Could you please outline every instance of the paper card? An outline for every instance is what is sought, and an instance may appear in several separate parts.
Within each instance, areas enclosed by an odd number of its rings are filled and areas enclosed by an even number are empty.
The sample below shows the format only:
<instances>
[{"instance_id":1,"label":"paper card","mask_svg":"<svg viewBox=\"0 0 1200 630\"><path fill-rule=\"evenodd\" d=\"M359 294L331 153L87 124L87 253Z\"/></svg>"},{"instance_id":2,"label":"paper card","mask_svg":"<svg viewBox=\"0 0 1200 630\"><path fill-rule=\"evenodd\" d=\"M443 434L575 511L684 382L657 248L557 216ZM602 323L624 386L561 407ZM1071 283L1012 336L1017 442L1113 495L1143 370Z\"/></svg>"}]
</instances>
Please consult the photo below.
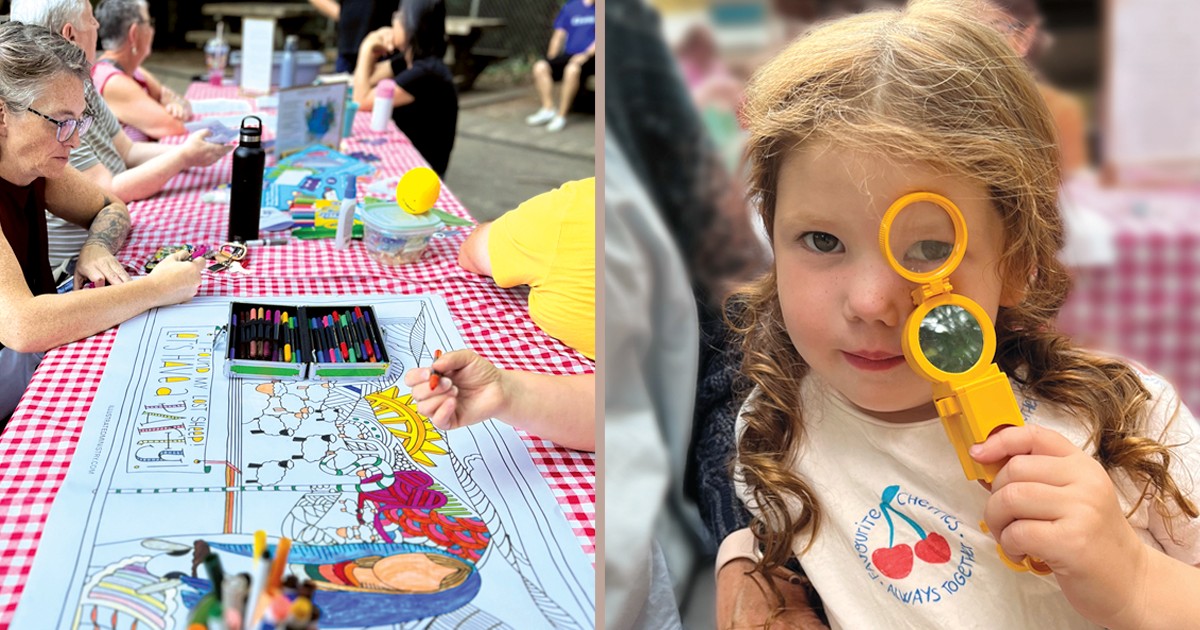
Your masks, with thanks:
<instances>
[{"instance_id":1,"label":"paper card","mask_svg":"<svg viewBox=\"0 0 1200 630\"><path fill-rule=\"evenodd\" d=\"M285 156L315 144L337 149L342 137L342 123L348 86L345 82L312 86L303 86L281 90L278 95L276 146L279 156Z\"/></svg>"},{"instance_id":2,"label":"paper card","mask_svg":"<svg viewBox=\"0 0 1200 630\"><path fill-rule=\"evenodd\" d=\"M271 88L271 77L273 65L273 47L275 27L275 19L244 18L243 21L241 67L241 90L246 93L268 93Z\"/></svg>"},{"instance_id":3,"label":"paper card","mask_svg":"<svg viewBox=\"0 0 1200 630\"><path fill-rule=\"evenodd\" d=\"M209 114L230 113L248 113L252 111L249 103L242 99L215 98L211 99L199 99L191 100L192 110L195 115L200 116Z\"/></svg>"}]
</instances>

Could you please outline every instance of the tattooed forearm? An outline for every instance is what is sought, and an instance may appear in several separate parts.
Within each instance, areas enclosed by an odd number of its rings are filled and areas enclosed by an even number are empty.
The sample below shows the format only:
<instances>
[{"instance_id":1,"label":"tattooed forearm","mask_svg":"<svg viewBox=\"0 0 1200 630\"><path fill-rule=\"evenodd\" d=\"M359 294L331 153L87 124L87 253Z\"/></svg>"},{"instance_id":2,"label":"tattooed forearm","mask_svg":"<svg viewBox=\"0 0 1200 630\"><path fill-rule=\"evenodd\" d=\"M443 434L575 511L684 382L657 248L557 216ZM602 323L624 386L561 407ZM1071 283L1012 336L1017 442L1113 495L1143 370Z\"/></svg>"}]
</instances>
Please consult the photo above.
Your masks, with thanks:
<instances>
[{"instance_id":1,"label":"tattooed forearm","mask_svg":"<svg viewBox=\"0 0 1200 630\"><path fill-rule=\"evenodd\" d=\"M94 218L89 230L89 235L84 245L101 245L114 255L119 251L124 244L128 236L131 224L129 214L122 204L115 204L106 196L104 200L105 204L103 208Z\"/></svg>"}]
</instances>

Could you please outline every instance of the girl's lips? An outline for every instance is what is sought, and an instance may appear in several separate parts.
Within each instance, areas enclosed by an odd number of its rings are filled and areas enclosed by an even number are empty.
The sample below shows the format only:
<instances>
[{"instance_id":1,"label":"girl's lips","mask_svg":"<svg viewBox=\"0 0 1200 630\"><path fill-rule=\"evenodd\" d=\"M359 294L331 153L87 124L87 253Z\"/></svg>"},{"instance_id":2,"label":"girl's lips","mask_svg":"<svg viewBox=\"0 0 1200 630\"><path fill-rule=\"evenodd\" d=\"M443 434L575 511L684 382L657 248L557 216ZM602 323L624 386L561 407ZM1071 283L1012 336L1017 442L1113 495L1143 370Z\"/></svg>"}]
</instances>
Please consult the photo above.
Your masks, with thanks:
<instances>
[{"instance_id":1,"label":"girl's lips","mask_svg":"<svg viewBox=\"0 0 1200 630\"><path fill-rule=\"evenodd\" d=\"M885 353L866 352L862 353L857 353L843 352L843 355L848 363L855 368L868 371L882 371L889 370L905 363L905 359L903 355L892 355Z\"/></svg>"}]
</instances>

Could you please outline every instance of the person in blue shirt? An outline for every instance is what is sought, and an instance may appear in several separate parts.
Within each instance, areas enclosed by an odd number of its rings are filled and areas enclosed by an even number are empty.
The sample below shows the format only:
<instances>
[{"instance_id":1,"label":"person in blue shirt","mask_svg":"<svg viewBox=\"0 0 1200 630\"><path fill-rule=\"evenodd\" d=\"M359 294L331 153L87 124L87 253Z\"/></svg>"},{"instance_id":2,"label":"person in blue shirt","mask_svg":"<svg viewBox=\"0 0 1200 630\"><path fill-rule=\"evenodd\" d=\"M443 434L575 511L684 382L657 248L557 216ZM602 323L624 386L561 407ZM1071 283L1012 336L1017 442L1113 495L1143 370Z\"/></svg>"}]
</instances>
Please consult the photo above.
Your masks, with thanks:
<instances>
[{"instance_id":1,"label":"person in blue shirt","mask_svg":"<svg viewBox=\"0 0 1200 630\"><path fill-rule=\"evenodd\" d=\"M541 101L541 108L525 119L530 126L545 125L550 132L560 131L565 125L565 116L582 82L595 73L595 0L569 0L560 11L554 23L554 31L550 41L546 58L535 63L533 70L537 91ZM553 82L562 81L560 104L556 110L553 105L552 94Z\"/></svg>"}]
</instances>

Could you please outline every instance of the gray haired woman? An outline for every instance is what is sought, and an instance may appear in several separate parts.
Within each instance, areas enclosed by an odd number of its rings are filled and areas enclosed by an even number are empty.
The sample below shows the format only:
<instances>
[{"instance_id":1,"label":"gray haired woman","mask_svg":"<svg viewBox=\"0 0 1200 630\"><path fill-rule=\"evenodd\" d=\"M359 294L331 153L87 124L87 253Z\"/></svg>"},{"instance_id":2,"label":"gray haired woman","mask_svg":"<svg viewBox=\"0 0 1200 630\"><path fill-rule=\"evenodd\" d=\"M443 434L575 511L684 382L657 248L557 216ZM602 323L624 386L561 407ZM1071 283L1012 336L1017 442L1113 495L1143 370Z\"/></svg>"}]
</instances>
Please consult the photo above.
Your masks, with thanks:
<instances>
[{"instance_id":1,"label":"gray haired woman","mask_svg":"<svg viewBox=\"0 0 1200 630\"><path fill-rule=\"evenodd\" d=\"M187 301L198 289L202 263L177 260L158 266L145 280L133 282L114 256L128 236L131 221L124 203L68 166L68 155L92 120L85 111L84 82L90 79L84 51L46 28L11 22L0 25L0 229L0 309L5 323L0 328L0 422L11 415L45 350L100 332L150 308ZM90 230L80 254L75 283L90 282L99 288L57 296L47 259L45 210Z\"/></svg>"},{"instance_id":2,"label":"gray haired woman","mask_svg":"<svg viewBox=\"0 0 1200 630\"><path fill-rule=\"evenodd\" d=\"M98 58L92 70L92 78L96 88L121 123L153 139L188 133L184 124L192 115L191 105L187 100L170 90L141 65L150 54L155 30L155 23L144 0L103 0L96 9L96 18L99 22L99 41L105 52Z\"/></svg>"}]
</instances>

